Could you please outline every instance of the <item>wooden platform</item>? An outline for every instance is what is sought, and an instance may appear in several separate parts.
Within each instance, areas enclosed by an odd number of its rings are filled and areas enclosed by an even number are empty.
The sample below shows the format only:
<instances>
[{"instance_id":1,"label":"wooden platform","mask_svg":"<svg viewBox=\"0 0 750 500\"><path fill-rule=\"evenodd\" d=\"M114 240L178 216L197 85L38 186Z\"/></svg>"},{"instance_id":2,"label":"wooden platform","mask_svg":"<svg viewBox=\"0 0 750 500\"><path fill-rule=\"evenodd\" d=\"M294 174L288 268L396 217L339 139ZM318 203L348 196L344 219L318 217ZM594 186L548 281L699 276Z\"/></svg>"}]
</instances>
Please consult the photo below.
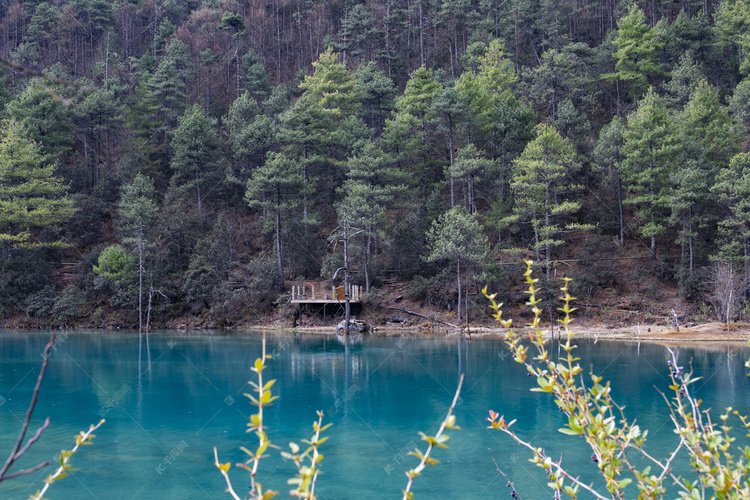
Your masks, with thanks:
<instances>
[{"instance_id":1,"label":"wooden platform","mask_svg":"<svg viewBox=\"0 0 750 500\"><path fill-rule=\"evenodd\" d=\"M292 304L317 304L321 305L330 304L343 304L345 301L344 286L327 289L317 289L314 285L309 287L292 285ZM360 303L362 292L362 286L352 285L350 288L349 299L350 303Z\"/></svg>"}]
</instances>

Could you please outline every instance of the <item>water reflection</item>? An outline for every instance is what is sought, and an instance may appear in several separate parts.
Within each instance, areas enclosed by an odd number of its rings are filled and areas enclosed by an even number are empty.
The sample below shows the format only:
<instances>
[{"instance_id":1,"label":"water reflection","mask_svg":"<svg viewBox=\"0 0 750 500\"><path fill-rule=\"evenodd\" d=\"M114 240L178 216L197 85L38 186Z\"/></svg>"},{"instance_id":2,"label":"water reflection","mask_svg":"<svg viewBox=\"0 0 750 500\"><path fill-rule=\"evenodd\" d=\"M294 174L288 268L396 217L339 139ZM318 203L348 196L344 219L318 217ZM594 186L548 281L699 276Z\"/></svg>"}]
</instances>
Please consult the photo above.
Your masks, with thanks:
<instances>
[{"instance_id":1,"label":"water reflection","mask_svg":"<svg viewBox=\"0 0 750 500\"><path fill-rule=\"evenodd\" d=\"M278 380L272 391L281 397L267 412L268 436L280 447L309 438L317 409L331 422L319 486L321 498L396 498L404 484L403 472L418 462L408 451L423 444L417 432L434 433L450 405L461 372L467 374L456 414L462 431L451 434L450 449L435 452L440 465L427 471L415 485L415 495L424 498L489 498L505 484L492 460L513 478L524 498L549 497L538 471L527 462L528 454L500 434L485 428L488 409L518 420L515 431L523 438L547 445L551 453L564 453L568 464L582 464L582 477L597 477L590 465L590 452L578 442L565 439L556 431L564 423L553 401L529 390L534 381L510 358L502 341L453 337L438 338L305 336L292 331L268 333L269 376ZM76 479L55 483L53 493L60 498L222 498L224 487L213 466L212 448L217 445L222 462L245 460L239 446L252 446L254 437L244 432L253 409L244 395L252 390L246 383L255 377L249 369L262 350L260 335L74 334L54 352L37 411L39 421L51 414L53 423L30 462L48 459L58 450L70 447L74 435L103 416L108 420L93 444L75 457ZM651 430L647 447L653 455L662 456L675 444L667 407L654 386L665 392L669 382L665 345L626 343L580 341L575 355L581 358L585 381L590 368L612 382L613 396L640 425ZM750 389L743 363L750 353L743 345L716 345L708 349L680 346L680 363L704 377L694 387L707 408L721 409L730 405L747 414ZM3 356L0 362L0 428L14 430L0 433L0 451L7 449L28 401L46 335L0 333ZM262 464L263 485L283 492L296 469L273 452ZM19 498L39 484L39 477L23 482L0 483L0 498ZM232 471L236 486L247 483L242 471ZM558 342L549 352L561 353Z\"/></svg>"}]
</instances>

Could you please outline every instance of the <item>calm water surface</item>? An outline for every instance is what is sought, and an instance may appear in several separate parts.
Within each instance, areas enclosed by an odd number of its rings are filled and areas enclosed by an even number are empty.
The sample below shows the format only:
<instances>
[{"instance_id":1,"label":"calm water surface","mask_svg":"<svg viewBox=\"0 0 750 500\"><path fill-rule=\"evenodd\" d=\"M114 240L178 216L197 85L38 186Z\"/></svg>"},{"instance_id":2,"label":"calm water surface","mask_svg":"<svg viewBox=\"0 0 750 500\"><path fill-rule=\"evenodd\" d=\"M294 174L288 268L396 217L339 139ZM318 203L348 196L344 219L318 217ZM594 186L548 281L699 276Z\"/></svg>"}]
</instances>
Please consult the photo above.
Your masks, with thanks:
<instances>
[{"instance_id":1,"label":"calm water surface","mask_svg":"<svg viewBox=\"0 0 750 500\"><path fill-rule=\"evenodd\" d=\"M325 411L325 420L334 424L322 449L325 456L316 492L321 499L366 499L399 498L406 481L403 471L416 465L417 459L406 454L420 442L418 432L435 433L449 406L461 372L467 374L456 414L462 430L451 432L450 450L438 450L434 455L442 464L427 470L414 486L417 499L484 499L510 496L497 466L510 476L525 499L551 498L541 471L528 463L529 453L500 433L486 429L488 408L517 420L516 433L546 447L550 456L562 456L567 467L591 482L597 478L590 452L581 441L557 433L565 421L550 399L529 391L535 381L507 356L504 344L496 340L460 340L456 338L374 338L345 342L333 336L297 336L279 333L268 335L268 352L275 354L266 373L278 380L272 391L281 398L266 414L269 438L281 448L310 437L316 410ZM254 436L244 433L252 408L243 394L249 392L250 366L261 351L261 336L229 334L151 334L148 344L135 333L73 333L56 344L33 421L34 430L49 414L52 424L20 465L27 468L72 447L73 436L104 416L107 420L93 443L72 457L78 473L51 486L48 499L176 499L227 498L222 478L214 467L212 447L218 447L221 462L245 460L239 446L254 447ZM663 398L653 387L667 391L666 348L658 345L580 341L581 364L612 381L615 399L626 406L626 413L650 432L647 449L662 458L676 442ZM16 437L38 373L47 334L0 332L0 460L4 460ZM716 344L707 349L681 348L680 361L705 377L695 387L705 406L719 410L731 406L750 414L750 383L743 365L750 353L743 345ZM260 482L287 497L287 481L297 470L273 450L261 464ZM40 487L49 470L0 484L0 498L26 498ZM238 493L250 484L246 472L232 468L231 476Z\"/></svg>"}]
</instances>

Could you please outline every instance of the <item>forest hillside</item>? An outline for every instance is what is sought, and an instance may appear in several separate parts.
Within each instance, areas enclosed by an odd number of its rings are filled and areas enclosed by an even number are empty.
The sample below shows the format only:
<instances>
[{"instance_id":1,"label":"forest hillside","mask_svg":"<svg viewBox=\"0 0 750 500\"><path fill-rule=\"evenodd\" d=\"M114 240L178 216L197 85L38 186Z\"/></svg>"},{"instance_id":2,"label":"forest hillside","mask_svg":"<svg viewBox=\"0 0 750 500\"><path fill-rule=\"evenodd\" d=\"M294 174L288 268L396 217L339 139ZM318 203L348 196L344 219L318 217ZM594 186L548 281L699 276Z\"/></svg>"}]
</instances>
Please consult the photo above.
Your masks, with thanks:
<instances>
[{"instance_id":1,"label":"forest hillside","mask_svg":"<svg viewBox=\"0 0 750 500\"><path fill-rule=\"evenodd\" d=\"M365 312L378 322L403 321L391 307L412 310L455 324L487 318L484 284L512 308L525 299L517 286L525 259L535 259L547 318L554 319L552 303L563 276L571 276L585 318L596 322L663 322L673 311L684 321L746 319L750 280L750 0L661 1L599 0L241 0L4 0L0 10L0 320L11 326L52 325L107 327L236 326L288 322L291 286L362 286Z\"/></svg>"}]
</instances>

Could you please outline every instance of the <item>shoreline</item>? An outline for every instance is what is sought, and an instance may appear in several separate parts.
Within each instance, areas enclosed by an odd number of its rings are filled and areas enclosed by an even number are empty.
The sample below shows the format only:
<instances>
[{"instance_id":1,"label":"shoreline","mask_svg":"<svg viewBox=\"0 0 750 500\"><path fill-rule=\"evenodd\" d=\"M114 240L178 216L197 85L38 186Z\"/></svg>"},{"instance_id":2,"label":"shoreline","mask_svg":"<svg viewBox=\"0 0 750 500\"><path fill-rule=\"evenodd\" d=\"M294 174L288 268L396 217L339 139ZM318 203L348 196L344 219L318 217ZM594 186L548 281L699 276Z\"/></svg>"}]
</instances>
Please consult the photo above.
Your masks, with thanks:
<instances>
[{"instance_id":1,"label":"shoreline","mask_svg":"<svg viewBox=\"0 0 750 500\"><path fill-rule=\"evenodd\" d=\"M681 327L678 331L670 329L664 325L644 325L613 327L597 327L589 324L572 326L573 338L620 341L681 343L750 342L750 323L741 323L728 325L716 322ZM506 337L512 331L520 335L527 335L528 326L509 329L491 326L471 326L468 333L465 328L457 329L444 326L425 325L404 326L387 324L374 326L366 335L382 337L411 336L415 337L444 336L462 336L472 338ZM336 334L335 325L323 326L319 325L291 327L276 323L257 325L245 325L226 328L209 328L183 324L177 327L167 328L161 327L151 330L150 334L157 334L169 331L184 333L218 331L239 333L255 331L268 331L273 332L294 331L301 334L320 335ZM76 331L138 333L131 328L78 326L67 328L54 327L6 325L4 329L20 331ZM545 338L557 338L561 332L556 327L553 333L548 326L541 327Z\"/></svg>"},{"instance_id":2,"label":"shoreline","mask_svg":"<svg viewBox=\"0 0 750 500\"><path fill-rule=\"evenodd\" d=\"M732 324L729 328L724 324L714 322L680 328L678 332L661 325L645 325L602 328L586 325L572 328L574 338L646 342L750 342L750 324ZM468 335L465 329L458 330L446 327L431 327L413 326L407 327L386 325L377 327L367 335L390 337L390 336L422 336L426 337L437 334L444 335ZM525 334L528 327L513 328L509 329L483 326L470 327L471 338L506 337L511 330L518 334ZM329 327L316 326L291 328L268 325L252 326L242 329L257 330L292 330L308 334L330 334L335 333L333 326ZM557 337L559 333L557 328L552 334L548 326L541 329L547 338Z\"/></svg>"}]
</instances>

